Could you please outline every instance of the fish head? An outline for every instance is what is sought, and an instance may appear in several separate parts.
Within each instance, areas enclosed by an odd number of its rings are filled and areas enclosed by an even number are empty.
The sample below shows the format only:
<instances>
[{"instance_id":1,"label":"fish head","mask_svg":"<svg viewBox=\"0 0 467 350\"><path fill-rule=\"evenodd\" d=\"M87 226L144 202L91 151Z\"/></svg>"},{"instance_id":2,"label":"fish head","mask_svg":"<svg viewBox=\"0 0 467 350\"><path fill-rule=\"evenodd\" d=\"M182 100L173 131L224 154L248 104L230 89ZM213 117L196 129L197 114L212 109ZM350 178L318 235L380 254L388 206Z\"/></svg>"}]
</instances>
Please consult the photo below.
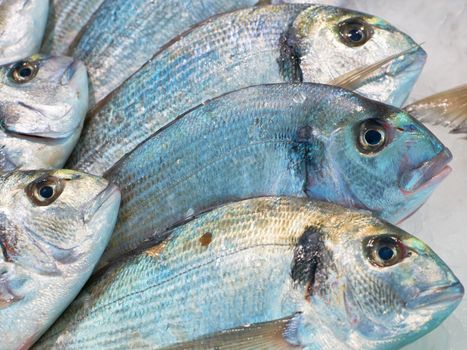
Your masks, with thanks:
<instances>
[{"instance_id":1,"label":"fish head","mask_svg":"<svg viewBox=\"0 0 467 350\"><path fill-rule=\"evenodd\" d=\"M15 61L39 51L47 20L49 8L49 0L2 0L0 3L0 64L5 64Z\"/></svg>"},{"instance_id":2,"label":"fish head","mask_svg":"<svg viewBox=\"0 0 467 350\"><path fill-rule=\"evenodd\" d=\"M450 172L449 163L452 157L450 151L422 124L405 112L393 107L378 103L366 103L371 101L365 99L341 113L348 114L335 124L330 123L329 138L325 141L326 159L323 172L313 184L309 182L308 195L320 199L333 201L349 207L355 207L375 211L383 218L394 223L401 221L417 210L428 198L437 186ZM333 191L324 192L317 184L319 181Z\"/></svg>"},{"instance_id":3,"label":"fish head","mask_svg":"<svg viewBox=\"0 0 467 350\"><path fill-rule=\"evenodd\" d=\"M364 67L377 64L370 74L363 75L352 84L352 89L370 98L393 105L400 106L406 100L422 69L426 60L426 53L411 37L400 31L384 20L378 17L346 9L331 6L319 5L314 5L303 11L296 19L287 45L293 48L294 56L299 58L299 65L303 81L310 82L331 83L334 79ZM384 61L389 57L393 58L388 62Z\"/></svg>"},{"instance_id":4,"label":"fish head","mask_svg":"<svg viewBox=\"0 0 467 350\"><path fill-rule=\"evenodd\" d=\"M314 344L317 334L306 330L308 325L316 324L316 319L324 326L321 331L330 330L334 337L351 349L392 349L399 348L414 341L434 329L450 315L459 304L464 294L464 288L458 279L446 264L422 241L400 229L366 212L352 210L347 210L346 219L342 221L342 215L327 214L323 225L313 225L305 230L294 251L291 276L299 293L294 297L300 299L303 306L301 314L301 344ZM327 227L325 234L321 227Z\"/></svg>"},{"instance_id":5,"label":"fish head","mask_svg":"<svg viewBox=\"0 0 467 350\"><path fill-rule=\"evenodd\" d=\"M339 232L327 243L335 262L336 276L342 280L340 302L350 333L355 333L362 342L375 345L363 347L360 343L354 344L354 348L380 348L384 344L388 348L397 348L412 342L434 329L451 314L461 301L464 293L464 288L458 279L446 264L422 241L396 227L376 219L356 218L359 226L354 223L346 223L342 228L346 233Z\"/></svg>"},{"instance_id":6,"label":"fish head","mask_svg":"<svg viewBox=\"0 0 467 350\"><path fill-rule=\"evenodd\" d=\"M34 55L26 59L0 67L0 170L55 168L61 168L78 140L84 121L88 105L88 89L87 74L84 64L70 57Z\"/></svg>"},{"instance_id":7,"label":"fish head","mask_svg":"<svg viewBox=\"0 0 467 350\"><path fill-rule=\"evenodd\" d=\"M42 171L11 172L3 175L0 190L3 194L0 200L0 216L2 220L0 241L5 261L12 263L32 273L47 276L77 276L85 270L91 271L107 244L116 220L120 199L120 193L116 186L110 184L101 178L70 170L62 170Z\"/></svg>"}]
</instances>

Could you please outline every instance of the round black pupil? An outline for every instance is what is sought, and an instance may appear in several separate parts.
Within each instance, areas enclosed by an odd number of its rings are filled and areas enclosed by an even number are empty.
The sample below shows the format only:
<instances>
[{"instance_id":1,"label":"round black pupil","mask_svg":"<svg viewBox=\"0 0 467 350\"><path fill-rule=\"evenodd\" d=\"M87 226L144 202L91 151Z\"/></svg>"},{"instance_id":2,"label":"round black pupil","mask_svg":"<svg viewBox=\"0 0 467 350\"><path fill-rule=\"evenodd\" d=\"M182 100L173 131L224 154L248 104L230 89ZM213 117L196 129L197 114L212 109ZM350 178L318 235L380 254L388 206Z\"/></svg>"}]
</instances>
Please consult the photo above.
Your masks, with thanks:
<instances>
[{"instance_id":1,"label":"round black pupil","mask_svg":"<svg viewBox=\"0 0 467 350\"><path fill-rule=\"evenodd\" d=\"M378 255L382 261L387 261L394 257L394 252L390 247L384 246L378 249Z\"/></svg>"},{"instance_id":2,"label":"round black pupil","mask_svg":"<svg viewBox=\"0 0 467 350\"><path fill-rule=\"evenodd\" d=\"M354 42L360 42L363 38L363 33L361 29L357 28L352 28L354 29L349 30L348 35L349 39Z\"/></svg>"},{"instance_id":3,"label":"round black pupil","mask_svg":"<svg viewBox=\"0 0 467 350\"><path fill-rule=\"evenodd\" d=\"M32 72L32 69L28 67L24 67L19 70L19 75L24 78L26 78L30 76L31 76Z\"/></svg>"},{"instance_id":4,"label":"round black pupil","mask_svg":"<svg viewBox=\"0 0 467 350\"><path fill-rule=\"evenodd\" d=\"M48 199L52 197L54 192L53 188L50 186L43 186L40 190L39 192L41 197Z\"/></svg>"},{"instance_id":5,"label":"round black pupil","mask_svg":"<svg viewBox=\"0 0 467 350\"><path fill-rule=\"evenodd\" d=\"M371 129L373 130L367 130L365 133L364 138L365 136L365 141L370 145L377 145L381 142L382 138L382 135L380 131Z\"/></svg>"}]
</instances>

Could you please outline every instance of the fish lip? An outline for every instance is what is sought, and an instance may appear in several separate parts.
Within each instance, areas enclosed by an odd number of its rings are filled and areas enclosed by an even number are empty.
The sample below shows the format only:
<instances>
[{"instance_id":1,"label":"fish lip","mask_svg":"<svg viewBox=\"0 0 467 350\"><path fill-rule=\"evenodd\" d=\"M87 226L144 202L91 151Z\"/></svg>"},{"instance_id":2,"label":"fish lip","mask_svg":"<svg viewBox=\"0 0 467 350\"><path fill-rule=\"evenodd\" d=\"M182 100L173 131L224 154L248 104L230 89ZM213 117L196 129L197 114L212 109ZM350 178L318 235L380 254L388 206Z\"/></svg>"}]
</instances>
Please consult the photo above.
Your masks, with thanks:
<instances>
[{"instance_id":1,"label":"fish lip","mask_svg":"<svg viewBox=\"0 0 467 350\"><path fill-rule=\"evenodd\" d=\"M42 139L45 140L57 140L62 141L71 137L77 133L81 127L81 124L79 124L70 130L65 133L58 133L53 131L45 132L31 132L29 133L11 130L11 128L4 127L5 133L22 137L28 138L32 138L38 140ZM45 114L35 107L23 102L18 102L21 106L29 110L33 113L36 113L40 115L45 118L47 118ZM63 119L70 115L74 111L71 106L59 119Z\"/></svg>"},{"instance_id":2,"label":"fish lip","mask_svg":"<svg viewBox=\"0 0 467 350\"><path fill-rule=\"evenodd\" d=\"M20 138L26 139L31 141L35 141L39 143L48 143L52 144L55 143L61 143L66 140L74 136L81 128L81 123L65 134L59 135L53 134L33 133L26 133L13 131L9 130L5 130L5 134Z\"/></svg>"},{"instance_id":3,"label":"fish lip","mask_svg":"<svg viewBox=\"0 0 467 350\"><path fill-rule=\"evenodd\" d=\"M456 282L451 284L427 289L418 293L415 298L407 303L407 307L413 310L425 308L430 308L442 306L451 304L451 305L459 303L462 299L464 295L464 287L460 282Z\"/></svg>"},{"instance_id":4,"label":"fish lip","mask_svg":"<svg viewBox=\"0 0 467 350\"><path fill-rule=\"evenodd\" d=\"M416 168L403 173L400 179L400 189L406 194L411 194L433 186L439 184L444 178L448 176L452 169L448 164L452 161L452 153L446 148L432 158L432 159L424 162Z\"/></svg>"},{"instance_id":5,"label":"fish lip","mask_svg":"<svg viewBox=\"0 0 467 350\"><path fill-rule=\"evenodd\" d=\"M84 214L84 221L87 223L93 219L96 214L100 211L100 209L107 206L107 204L120 199L120 192L119 188L115 185L110 182L99 194L95 196L93 202L86 210Z\"/></svg>"}]
</instances>

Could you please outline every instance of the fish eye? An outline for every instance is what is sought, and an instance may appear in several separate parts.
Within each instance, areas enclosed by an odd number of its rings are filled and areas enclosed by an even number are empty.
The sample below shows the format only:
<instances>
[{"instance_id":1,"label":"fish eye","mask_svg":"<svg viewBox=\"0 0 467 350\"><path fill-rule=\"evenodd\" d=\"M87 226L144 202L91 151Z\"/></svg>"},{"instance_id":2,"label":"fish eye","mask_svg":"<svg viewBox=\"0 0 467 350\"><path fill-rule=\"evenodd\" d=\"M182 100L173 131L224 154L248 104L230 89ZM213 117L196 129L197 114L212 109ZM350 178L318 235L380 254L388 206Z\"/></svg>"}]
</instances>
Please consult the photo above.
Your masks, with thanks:
<instances>
[{"instance_id":1,"label":"fish eye","mask_svg":"<svg viewBox=\"0 0 467 350\"><path fill-rule=\"evenodd\" d=\"M62 193L64 188L64 184L62 180L57 178L53 176L46 176L38 179L30 183L26 188L26 192L28 196L32 203L38 206L45 206L49 205L55 201Z\"/></svg>"},{"instance_id":2,"label":"fish eye","mask_svg":"<svg viewBox=\"0 0 467 350\"><path fill-rule=\"evenodd\" d=\"M392 236L386 235L382 235L369 239L365 246L366 253L367 257L372 264L380 267L385 267L392 266L402 261L406 256L406 250L404 244L398 239Z\"/></svg>"},{"instance_id":3,"label":"fish eye","mask_svg":"<svg viewBox=\"0 0 467 350\"><path fill-rule=\"evenodd\" d=\"M364 45L373 35L373 27L361 18L352 18L344 21L338 24L338 28L341 41L346 45L350 47L356 47Z\"/></svg>"},{"instance_id":4,"label":"fish eye","mask_svg":"<svg viewBox=\"0 0 467 350\"><path fill-rule=\"evenodd\" d=\"M360 126L359 129L359 133L357 142L359 150L363 153L368 154L375 153L383 149L387 142L386 131L383 124L376 119L365 120Z\"/></svg>"},{"instance_id":5,"label":"fish eye","mask_svg":"<svg viewBox=\"0 0 467 350\"><path fill-rule=\"evenodd\" d=\"M30 62L24 61L17 64L12 68L11 73L11 79L15 82L20 84L25 83L30 81L36 76L39 69L38 65L32 62Z\"/></svg>"}]
</instances>

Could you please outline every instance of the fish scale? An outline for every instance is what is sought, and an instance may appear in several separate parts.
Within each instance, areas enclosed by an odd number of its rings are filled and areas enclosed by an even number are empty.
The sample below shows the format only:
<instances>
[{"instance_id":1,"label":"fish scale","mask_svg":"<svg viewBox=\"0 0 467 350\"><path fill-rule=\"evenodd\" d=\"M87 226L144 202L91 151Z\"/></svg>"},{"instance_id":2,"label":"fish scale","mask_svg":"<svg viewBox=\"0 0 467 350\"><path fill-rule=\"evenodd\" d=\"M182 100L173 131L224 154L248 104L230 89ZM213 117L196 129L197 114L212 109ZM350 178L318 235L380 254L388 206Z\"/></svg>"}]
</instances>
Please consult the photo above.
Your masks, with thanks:
<instances>
[{"instance_id":1,"label":"fish scale","mask_svg":"<svg viewBox=\"0 0 467 350\"><path fill-rule=\"evenodd\" d=\"M319 220L323 216L312 206L300 207L301 201L289 205L285 202L274 201L268 204L242 204L211 213L196 222L189 223L177 232L184 233L177 244L169 243L158 256L154 256L148 251L106 274L84 292L82 296L93 300L83 308L79 307L79 299L64 316L63 321L56 324L39 344L37 348L64 347L68 349L87 348L98 349L97 342L104 340L107 347L112 348L119 345L131 347L131 334L136 333L154 347L162 346L214 328L219 330L269 317L281 316L289 308L280 304L271 308L273 301L281 297L283 282L290 278L290 265L294 246L305 225ZM211 232L214 238L207 248L198 243L202 232ZM174 305L184 305L192 311L188 315L179 311ZM246 297L236 291L240 289L253 291ZM246 264L256 269L231 268ZM254 228L256 235L241 234ZM199 327L193 328L185 325L199 322ZM219 263L217 273L212 274L212 269ZM270 206L276 210L269 212L263 209ZM269 288L257 288L259 286L268 284ZM119 335L112 339L109 332ZM57 336L65 326L66 332ZM133 329L133 320L137 323L137 328ZM290 226L286 225L290 220L295 224ZM211 310L208 317L204 310Z\"/></svg>"},{"instance_id":2,"label":"fish scale","mask_svg":"<svg viewBox=\"0 0 467 350\"><path fill-rule=\"evenodd\" d=\"M57 54L66 54L72 42L91 17L93 13L97 10L104 0L52 0L51 2L48 21L46 29L46 34L42 44L41 52Z\"/></svg>"},{"instance_id":3,"label":"fish scale","mask_svg":"<svg viewBox=\"0 0 467 350\"><path fill-rule=\"evenodd\" d=\"M305 5L280 5L241 10L210 19L175 40L158 53L130 78L104 100L96 106L90 114L79 142L69 160L67 167L79 169L94 174L102 174L122 157L155 132L170 123L179 115L211 98L245 87L267 83L287 82L294 79L294 75L285 68L288 58L284 45L284 38L296 21L298 26L305 26L304 22L310 22L315 10L334 14L346 10ZM334 77L321 73L304 77L305 81L327 82ZM359 56L373 61L379 61L377 51ZM340 75L340 70L345 70L345 66L337 61L332 74ZM399 46L411 45L411 39L404 36ZM395 35L394 30L378 29L386 35ZM339 15L343 18L358 14L351 12ZM399 85L391 84L390 90L401 90ZM384 74L386 78L394 73L389 69ZM307 64L320 64L308 58ZM302 45L313 45L313 41L309 40ZM413 60L410 55L406 55L409 60ZM376 57L370 57L376 52ZM399 92L405 95L405 90Z\"/></svg>"},{"instance_id":4,"label":"fish scale","mask_svg":"<svg viewBox=\"0 0 467 350\"><path fill-rule=\"evenodd\" d=\"M174 123L147 140L110 170L104 177L122 188L122 204L116 229L101 262L101 267L123 254L137 248L147 240L161 241L167 228L200 212L229 201L267 195L308 196L352 206L358 203L364 207L379 209L382 201L385 210L381 213L394 221L393 211L409 212L418 206L401 194L398 178L405 169L392 168L375 172L374 166L362 165L369 158L356 150L354 131L344 142L333 140L337 134L358 128L362 120L373 118L396 118L395 110L339 88L316 84L278 84L247 88L212 100L180 118ZM437 143L426 130L419 130L423 137L403 133L401 142L392 146L396 154L411 153L415 150L406 151L405 138L415 137L422 148L419 153L425 157L432 151L431 143ZM373 161L385 165L393 163L385 161L386 155ZM380 197L381 190L388 192L393 197ZM338 142L339 151L328 151ZM342 161L339 157L340 153L348 155ZM350 164L339 165L349 159ZM349 187L356 183L356 189ZM343 131L342 125L348 125ZM419 197L413 201L419 203Z\"/></svg>"},{"instance_id":5,"label":"fish scale","mask_svg":"<svg viewBox=\"0 0 467 350\"><path fill-rule=\"evenodd\" d=\"M259 107L258 98L242 101L240 96L224 106L225 115L216 109L216 103L207 108L219 114L204 118L199 112L180 120L125 160L106 177L121 187L124 196L119 223L104 259L112 259L126 251L134 249L145 239L152 236L160 240L159 234L172 225L204 208L246 196L262 195L276 192L284 195L303 196L305 173L302 153L293 151L296 131L303 125L312 122L314 116L309 116L297 106L290 106L286 98L280 99L280 94L287 91L278 89L267 99L273 103L263 111ZM194 159L186 156L191 154L197 155ZM206 176L202 174L217 174L217 176Z\"/></svg>"},{"instance_id":6,"label":"fish scale","mask_svg":"<svg viewBox=\"0 0 467 350\"><path fill-rule=\"evenodd\" d=\"M199 22L219 13L256 5L257 0L241 0L237 1L219 0L196 0L188 2L184 0L137 0L133 1L119 0L106 0L93 16L72 49L73 55L81 59L87 64L93 91L94 102L98 102L107 95L142 66L168 41Z\"/></svg>"},{"instance_id":7,"label":"fish scale","mask_svg":"<svg viewBox=\"0 0 467 350\"><path fill-rule=\"evenodd\" d=\"M330 203L313 201L301 198L271 197L250 199L216 208L172 230L170 238L161 245L152 246L118 262L88 284L72 305L36 345L35 349L103 349L142 348L159 349L179 344L175 349L204 348L196 338L205 337L214 341L212 348L221 348L229 344L230 329L239 329L230 341L236 341L247 335L253 342L248 349L356 349L361 350L399 348L431 330L446 318L459 303L463 290L457 279L443 262L421 242L412 236L366 212L347 209ZM396 238L415 253L389 268L376 268L368 258L367 239L382 242L389 236ZM350 311L364 316L367 310L359 310L350 295L382 311L373 315L375 321L384 321L391 333L380 333L378 328L361 329L358 317L352 324ZM437 286L448 285L443 299L436 295L420 309L406 308L407 303L416 303L420 296L416 289ZM393 280L392 288L399 292L405 303L393 310L377 287ZM261 323L272 324L281 319L288 320L274 333L260 335L255 328ZM347 271L357 268L361 279L371 282L367 288L347 281L355 277ZM429 266L431 273L408 274L414 267ZM182 342L192 342L195 347L184 346Z\"/></svg>"}]
</instances>

